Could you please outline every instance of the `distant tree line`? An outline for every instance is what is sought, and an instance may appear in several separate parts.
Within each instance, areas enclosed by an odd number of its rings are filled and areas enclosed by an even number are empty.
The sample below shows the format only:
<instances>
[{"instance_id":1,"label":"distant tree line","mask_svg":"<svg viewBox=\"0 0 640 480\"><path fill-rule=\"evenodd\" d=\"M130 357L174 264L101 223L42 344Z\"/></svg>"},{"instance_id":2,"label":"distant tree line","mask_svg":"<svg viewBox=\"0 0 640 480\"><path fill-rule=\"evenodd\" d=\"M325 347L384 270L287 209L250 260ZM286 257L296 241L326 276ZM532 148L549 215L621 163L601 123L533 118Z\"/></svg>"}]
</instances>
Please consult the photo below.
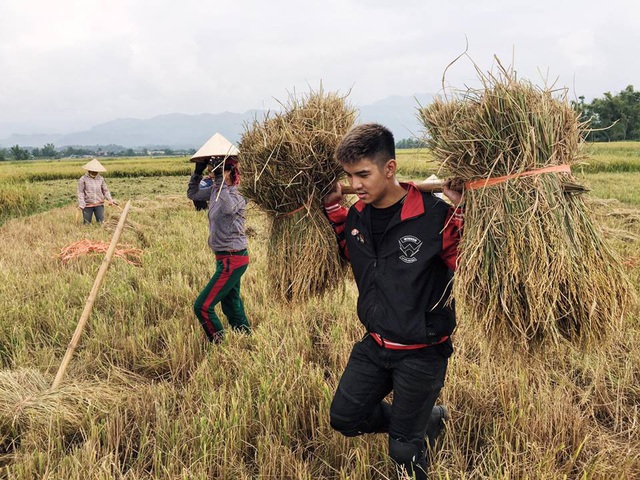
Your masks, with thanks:
<instances>
[{"instance_id":1,"label":"distant tree line","mask_svg":"<svg viewBox=\"0 0 640 480\"><path fill-rule=\"evenodd\" d=\"M585 103L582 95L578 102L572 101L573 108L580 113L581 121L589 121L589 131L586 140L597 142L640 140L640 91L634 91L634 86L630 85L616 95L606 92L603 98L596 98L590 103Z\"/></svg>"},{"instance_id":2,"label":"distant tree line","mask_svg":"<svg viewBox=\"0 0 640 480\"><path fill-rule=\"evenodd\" d=\"M426 141L421 139L413 138L406 138L396 142L395 147L399 149L423 148L426 147Z\"/></svg>"},{"instance_id":3,"label":"distant tree line","mask_svg":"<svg viewBox=\"0 0 640 480\"><path fill-rule=\"evenodd\" d=\"M35 159L80 158L90 156L104 157L127 156L126 157L164 155L168 156L177 155L190 155L195 153L196 149L177 150L169 148L163 148L151 151L147 148L138 149L126 148L116 145L89 147L77 147L69 146L62 148L57 148L53 143L47 143L42 148L22 147L15 145L8 149L0 148L0 161L17 160L17 161Z\"/></svg>"}]
</instances>

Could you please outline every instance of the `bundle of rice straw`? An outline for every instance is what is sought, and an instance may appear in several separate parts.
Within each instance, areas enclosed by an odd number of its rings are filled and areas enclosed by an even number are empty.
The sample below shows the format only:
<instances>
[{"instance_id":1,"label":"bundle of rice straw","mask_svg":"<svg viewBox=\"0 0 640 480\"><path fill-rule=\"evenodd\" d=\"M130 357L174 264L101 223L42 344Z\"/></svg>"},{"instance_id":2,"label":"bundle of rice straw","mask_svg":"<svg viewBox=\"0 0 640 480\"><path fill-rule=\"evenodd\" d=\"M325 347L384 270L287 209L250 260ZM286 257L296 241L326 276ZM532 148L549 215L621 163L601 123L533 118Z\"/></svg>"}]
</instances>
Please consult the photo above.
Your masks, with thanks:
<instances>
[{"instance_id":1,"label":"bundle of rice straw","mask_svg":"<svg viewBox=\"0 0 640 480\"><path fill-rule=\"evenodd\" d=\"M501 66L497 74L479 75L484 88L468 90L420 109L420 118L427 131L429 145L436 159L448 173L465 181L465 226L454 289L457 311L465 322L476 322L483 327L491 340L530 347L544 341L558 343L564 339L579 345L587 345L604 340L610 331L619 327L625 313L635 300L634 290L617 258L592 220L582 197L566 191L562 184L575 181L567 167L583 159L580 153L586 127L566 100L566 92L539 88L528 82L516 79L513 72ZM490 183L487 178L514 176ZM546 173L534 171L548 167L553 171Z\"/></svg>"},{"instance_id":2,"label":"bundle of rice straw","mask_svg":"<svg viewBox=\"0 0 640 480\"><path fill-rule=\"evenodd\" d=\"M50 390L51 380L34 369L20 368L15 370L0 370L0 437L6 450L13 450L22 442L27 431L33 430L35 436L45 436L53 428L62 435L79 434L87 427L89 415L101 414L106 416L113 406L131 398L131 390L119 384L93 381L74 382L68 383L55 390Z\"/></svg>"},{"instance_id":3,"label":"bundle of rice straw","mask_svg":"<svg viewBox=\"0 0 640 480\"><path fill-rule=\"evenodd\" d=\"M344 275L343 263L340 259L334 233L322 211L321 204L323 198L343 173L340 165L333 157L336 146L355 121L356 111L347 104L345 97L334 93L326 93L321 89L302 96L291 95L280 113L268 113L262 122L256 119L246 127L238 146L243 179L241 183L242 194L256 203L270 217L269 260L269 274L275 294L289 301L300 301L322 294L343 283Z\"/></svg>"}]
</instances>

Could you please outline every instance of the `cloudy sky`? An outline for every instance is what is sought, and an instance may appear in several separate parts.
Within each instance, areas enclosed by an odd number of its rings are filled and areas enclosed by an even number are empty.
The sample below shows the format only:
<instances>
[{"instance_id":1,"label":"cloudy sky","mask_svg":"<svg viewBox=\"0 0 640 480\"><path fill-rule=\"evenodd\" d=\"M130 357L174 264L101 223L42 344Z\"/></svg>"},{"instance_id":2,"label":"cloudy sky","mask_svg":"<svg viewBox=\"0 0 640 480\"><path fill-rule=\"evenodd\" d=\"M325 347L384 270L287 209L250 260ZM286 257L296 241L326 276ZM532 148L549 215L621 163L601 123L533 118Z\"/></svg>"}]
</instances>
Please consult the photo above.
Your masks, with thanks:
<instances>
[{"instance_id":1,"label":"cloudy sky","mask_svg":"<svg viewBox=\"0 0 640 480\"><path fill-rule=\"evenodd\" d=\"M458 88L475 83L474 63L484 71L492 69L496 54L504 64L513 65L521 78L569 87L572 98L583 95L589 100L607 91L618 92L630 84L640 89L640 3L636 0L439 0L268 0L0 0L0 136L12 133L66 133L122 117L146 118L174 112L193 114L243 111L274 106L274 98L284 100L292 90L305 91L322 83L326 89L350 93L351 102L357 105L369 104L389 96L441 92L445 67L468 47L468 56L448 68L444 84Z\"/></svg>"}]
</instances>

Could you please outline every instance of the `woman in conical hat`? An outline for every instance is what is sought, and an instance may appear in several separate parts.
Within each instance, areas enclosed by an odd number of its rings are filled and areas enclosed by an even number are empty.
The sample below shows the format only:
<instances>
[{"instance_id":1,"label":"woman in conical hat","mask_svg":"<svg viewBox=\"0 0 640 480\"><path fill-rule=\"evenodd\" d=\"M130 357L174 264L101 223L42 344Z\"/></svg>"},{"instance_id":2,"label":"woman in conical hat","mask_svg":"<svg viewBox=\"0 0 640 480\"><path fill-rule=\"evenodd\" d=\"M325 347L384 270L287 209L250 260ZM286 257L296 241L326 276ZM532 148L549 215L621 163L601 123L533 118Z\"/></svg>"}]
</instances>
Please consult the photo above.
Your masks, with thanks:
<instances>
[{"instance_id":1,"label":"woman in conical hat","mask_svg":"<svg viewBox=\"0 0 640 480\"><path fill-rule=\"evenodd\" d=\"M224 166L228 163L237 163L238 148L217 131L191 158L190 161L196 163L204 163L209 165L205 170L211 171L215 167ZM193 200L196 210L208 210L208 205L207 200ZM211 176L208 174L203 176L200 186L201 190L212 185ZM236 185L239 181L239 172L236 170L234 174Z\"/></svg>"},{"instance_id":2,"label":"woman in conical hat","mask_svg":"<svg viewBox=\"0 0 640 480\"><path fill-rule=\"evenodd\" d=\"M78 182L77 192L78 200L78 208L82 210L83 216L84 224L91 224L93 215L100 224L104 219L104 203L105 201L110 205L118 204L112 198L104 178L98 173L107 171L98 160L94 158L81 167L88 172L80 178Z\"/></svg>"},{"instance_id":3,"label":"woman in conical hat","mask_svg":"<svg viewBox=\"0 0 640 480\"><path fill-rule=\"evenodd\" d=\"M221 342L224 336L225 329L214 308L219 302L232 329L239 332L250 333L250 326L240 294L241 279L249 264L245 227L246 199L238 192L239 172L237 166L237 148L217 133L192 159L196 164L194 172L189 180L187 195L190 200L208 203L209 235L208 243L216 259L216 269L211 279L194 301L194 312L204 330L207 339L211 342ZM202 176L210 164L212 168L212 184L201 185Z\"/></svg>"}]
</instances>

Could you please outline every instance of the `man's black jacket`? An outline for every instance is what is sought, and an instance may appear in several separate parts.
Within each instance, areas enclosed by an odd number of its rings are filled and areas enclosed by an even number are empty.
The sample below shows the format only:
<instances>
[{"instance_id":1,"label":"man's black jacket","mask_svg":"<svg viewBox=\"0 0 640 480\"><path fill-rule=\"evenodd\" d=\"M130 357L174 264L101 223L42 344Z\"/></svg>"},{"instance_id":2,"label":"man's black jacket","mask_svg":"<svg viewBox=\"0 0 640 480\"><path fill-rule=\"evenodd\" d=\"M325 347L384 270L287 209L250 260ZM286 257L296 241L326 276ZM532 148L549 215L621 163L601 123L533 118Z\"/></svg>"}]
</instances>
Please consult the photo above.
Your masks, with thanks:
<instances>
[{"instance_id":1,"label":"man's black jacket","mask_svg":"<svg viewBox=\"0 0 640 480\"><path fill-rule=\"evenodd\" d=\"M401 184L409 191L401 210L391 219L376 251L371 237L370 218L370 206L358 201L349 210L339 205L325 205L325 211L337 234L342 253L350 260L359 292L357 312L360 320L370 332L375 332L387 340L408 345L437 343L452 333L456 325L454 309L448 303L457 256L458 245L462 228L462 214L432 194L421 193L413 184Z\"/></svg>"}]
</instances>

